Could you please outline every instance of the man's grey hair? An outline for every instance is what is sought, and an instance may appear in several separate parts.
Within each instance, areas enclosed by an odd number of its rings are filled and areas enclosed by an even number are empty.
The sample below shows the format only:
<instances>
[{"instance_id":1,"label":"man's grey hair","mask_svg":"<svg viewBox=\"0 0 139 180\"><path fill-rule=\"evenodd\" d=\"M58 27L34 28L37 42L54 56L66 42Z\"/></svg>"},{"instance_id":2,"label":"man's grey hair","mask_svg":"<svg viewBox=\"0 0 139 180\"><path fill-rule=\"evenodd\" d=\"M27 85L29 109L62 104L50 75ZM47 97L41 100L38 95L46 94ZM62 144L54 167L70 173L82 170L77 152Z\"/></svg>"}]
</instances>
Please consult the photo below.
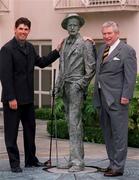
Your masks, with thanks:
<instances>
[{"instance_id":1,"label":"man's grey hair","mask_svg":"<svg viewBox=\"0 0 139 180\"><path fill-rule=\"evenodd\" d=\"M103 28L112 27L114 32L119 32L119 27L117 23L113 21L108 21L104 23L103 22L102 29L103 31Z\"/></svg>"}]
</instances>

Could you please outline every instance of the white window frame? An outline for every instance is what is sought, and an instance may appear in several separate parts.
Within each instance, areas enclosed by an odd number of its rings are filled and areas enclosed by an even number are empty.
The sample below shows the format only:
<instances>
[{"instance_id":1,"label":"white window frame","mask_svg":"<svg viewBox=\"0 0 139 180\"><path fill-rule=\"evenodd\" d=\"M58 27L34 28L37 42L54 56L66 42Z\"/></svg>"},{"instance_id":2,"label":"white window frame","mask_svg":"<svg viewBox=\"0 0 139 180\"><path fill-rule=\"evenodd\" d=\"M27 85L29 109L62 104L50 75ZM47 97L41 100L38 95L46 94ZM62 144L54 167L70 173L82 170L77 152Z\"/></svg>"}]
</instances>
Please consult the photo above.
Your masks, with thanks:
<instances>
[{"instance_id":1,"label":"white window frame","mask_svg":"<svg viewBox=\"0 0 139 180\"><path fill-rule=\"evenodd\" d=\"M34 94L37 94L39 97L38 107L41 108L42 106L42 95L49 95L51 94L50 91L44 91L41 89L42 85L42 80L41 82L42 76L42 71L45 70L51 70L52 72L52 67L46 67L42 69L38 67L34 67L36 68L34 69L39 71L39 88L38 90L34 90ZM48 45L52 46L52 41L50 40L30 40L30 42L34 45L40 46L39 47L39 55L42 56L41 51L41 46L44 45ZM52 86L52 80L51 82L51 88Z\"/></svg>"}]
</instances>

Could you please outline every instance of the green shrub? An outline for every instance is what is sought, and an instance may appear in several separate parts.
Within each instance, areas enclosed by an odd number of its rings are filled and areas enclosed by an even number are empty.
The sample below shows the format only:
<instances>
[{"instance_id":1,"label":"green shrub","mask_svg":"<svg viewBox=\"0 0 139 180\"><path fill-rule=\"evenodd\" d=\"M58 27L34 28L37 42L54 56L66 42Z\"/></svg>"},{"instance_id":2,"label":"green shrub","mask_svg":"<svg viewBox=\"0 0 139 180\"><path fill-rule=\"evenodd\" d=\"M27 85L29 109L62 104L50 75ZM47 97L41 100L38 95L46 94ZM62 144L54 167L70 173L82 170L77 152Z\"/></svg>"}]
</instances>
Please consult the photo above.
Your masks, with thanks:
<instances>
[{"instance_id":1,"label":"green shrub","mask_svg":"<svg viewBox=\"0 0 139 180\"><path fill-rule=\"evenodd\" d=\"M53 128L52 129L52 136L55 137L56 137L55 130L55 125L57 122L57 138L68 139L69 139L68 127L67 122L68 121L62 120L58 120L55 122L56 121L51 122L53 121L47 121L47 130L50 135L51 133L51 124ZM102 132L100 128L86 127L84 129L84 141L91 142L100 143L104 143Z\"/></svg>"},{"instance_id":2,"label":"green shrub","mask_svg":"<svg viewBox=\"0 0 139 180\"><path fill-rule=\"evenodd\" d=\"M65 119L64 105L62 99L60 98L56 98L55 101L55 103L53 111L53 118L52 115L52 109L50 107L36 108L35 111L35 117L38 119L46 120L57 119L57 120L60 119Z\"/></svg>"},{"instance_id":3,"label":"green shrub","mask_svg":"<svg viewBox=\"0 0 139 180\"><path fill-rule=\"evenodd\" d=\"M128 134L128 146L133 147L139 148L139 130L129 129Z\"/></svg>"},{"instance_id":4,"label":"green shrub","mask_svg":"<svg viewBox=\"0 0 139 180\"><path fill-rule=\"evenodd\" d=\"M84 141L98 143L104 143L104 138L103 137L102 130L101 129L96 127L97 128L91 127L84 127Z\"/></svg>"},{"instance_id":5,"label":"green shrub","mask_svg":"<svg viewBox=\"0 0 139 180\"><path fill-rule=\"evenodd\" d=\"M96 109L93 105L93 99L92 95L93 89L94 88L92 84L90 84L88 88L86 100L85 99L82 111L83 115L83 124L86 128L86 126L89 127L98 127L99 125L97 110Z\"/></svg>"},{"instance_id":6,"label":"green shrub","mask_svg":"<svg viewBox=\"0 0 139 180\"><path fill-rule=\"evenodd\" d=\"M136 83L135 90L139 91L139 74L138 74L136 79Z\"/></svg>"},{"instance_id":7,"label":"green shrub","mask_svg":"<svg viewBox=\"0 0 139 180\"><path fill-rule=\"evenodd\" d=\"M35 109L35 117L38 119L47 120L51 119L51 109L49 108L39 108Z\"/></svg>"},{"instance_id":8,"label":"green shrub","mask_svg":"<svg viewBox=\"0 0 139 180\"><path fill-rule=\"evenodd\" d=\"M62 119L65 120L65 116L64 105L62 98L58 97L58 99L57 97L55 101L54 112L56 120Z\"/></svg>"},{"instance_id":9,"label":"green shrub","mask_svg":"<svg viewBox=\"0 0 139 180\"><path fill-rule=\"evenodd\" d=\"M82 110L83 114L83 118L84 136L84 140L88 142L103 143L104 143L104 141L102 133L99 124L98 115L96 110L93 105L92 98L93 86L91 83L88 89L88 96L87 96ZM129 130L128 141L128 145L132 147L139 147L139 96L134 96L129 106ZM60 138L64 138L68 139L69 138L68 131L67 122L65 119L65 115L64 106L63 102L61 98L56 98L55 102L54 113L54 117L57 121L57 137ZM36 109L36 117L39 119L51 119L51 109L49 108L42 108L40 109ZM137 78L137 82L135 90L135 94L138 94L139 90L139 75ZM50 135L51 132L51 122L50 120L47 124L47 130ZM53 119L53 132L55 131L54 129L55 125L55 121ZM55 136L55 134L52 135Z\"/></svg>"},{"instance_id":10,"label":"green shrub","mask_svg":"<svg viewBox=\"0 0 139 180\"><path fill-rule=\"evenodd\" d=\"M129 128L132 129L139 129L139 98L135 97L134 97L130 103L129 108Z\"/></svg>"},{"instance_id":11,"label":"green shrub","mask_svg":"<svg viewBox=\"0 0 139 180\"><path fill-rule=\"evenodd\" d=\"M68 139L69 137L68 129L67 122L67 121L60 119L61 120L53 121L48 121L47 124L47 130L50 135L51 133L51 125L53 127L52 130L53 133L52 134L53 137L56 137L55 131L56 132L57 132L57 136L57 138ZM56 131L55 129L56 125L57 123L57 131Z\"/></svg>"},{"instance_id":12,"label":"green shrub","mask_svg":"<svg viewBox=\"0 0 139 180\"><path fill-rule=\"evenodd\" d=\"M138 74L136 79L136 83L134 93L134 97L138 97L139 99L139 74Z\"/></svg>"}]
</instances>

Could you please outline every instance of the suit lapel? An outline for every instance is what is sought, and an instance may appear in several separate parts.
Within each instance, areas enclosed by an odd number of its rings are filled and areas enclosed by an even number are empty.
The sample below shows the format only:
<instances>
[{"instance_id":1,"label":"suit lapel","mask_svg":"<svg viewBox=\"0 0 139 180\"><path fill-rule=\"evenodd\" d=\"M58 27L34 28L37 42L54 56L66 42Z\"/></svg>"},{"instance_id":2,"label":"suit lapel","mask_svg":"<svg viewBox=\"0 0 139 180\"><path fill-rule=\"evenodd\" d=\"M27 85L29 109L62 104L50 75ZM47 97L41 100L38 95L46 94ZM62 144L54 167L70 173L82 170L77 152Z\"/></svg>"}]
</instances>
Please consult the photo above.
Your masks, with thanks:
<instances>
[{"instance_id":1,"label":"suit lapel","mask_svg":"<svg viewBox=\"0 0 139 180\"><path fill-rule=\"evenodd\" d=\"M108 58L107 56L103 64L111 62L114 57L119 53L119 51L121 48L123 44L123 43L121 40L120 42L117 46L110 54L109 56L108 54ZM103 54L102 55L103 57Z\"/></svg>"},{"instance_id":2,"label":"suit lapel","mask_svg":"<svg viewBox=\"0 0 139 180\"><path fill-rule=\"evenodd\" d=\"M100 59L100 64L103 63L103 56L106 46L107 45L103 46L100 52L100 58L99 61Z\"/></svg>"},{"instance_id":3,"label":"suit lapel","mask_svg":"<svg viewBox=\"0 0 139 180\"><path fill-rule=\"evenodd\" d=\"M60 52L60 56L61 66L61 71L64 72L64 67L65 65L64 64L66 60L67 59L68 59L71 54L76 50L79 44L82 39L82 38L80 35L74 43L69 50L69 51L66 57L65 56L64 51L66 44L66 43L68 39L69 38L66 38L63 44L63 46Z\"/></svg>"},{"instance_id":4,"label":"suit lapel","mask_svg":"<svg viewBox=\"0 0 139 180\"><path fill-rule=\"evenodd\" d=\"M61 66L61 72L64 73L64 57L65 59L64 51L67 39L67 37L64 41L63 46L60 52L60 56Z\"/></svg>"},{"instance_id":5,"label":"suit lapel","mask_svg":"<svg viewBox=\"0 0 139 180\"><path fill-rule=\"evenodd\" d=\"M15 36L12 40L13 47L21 52L22 54L27 55L29 54L29 45L27 41L26 43L26 52L23 51L19 45L16 39L15 40Z\"/></svg>"},{"instance_id":6,"label":"suit lapel","mask_svg":"<svg viewBox=\"0 0 139 180\"><path fill-rule=\"evenodd\" d=\"M75 42L71 47L68 54L67 58L76 50L78 46L81 39L80 35Z\"/></svg>"}]
</instances>

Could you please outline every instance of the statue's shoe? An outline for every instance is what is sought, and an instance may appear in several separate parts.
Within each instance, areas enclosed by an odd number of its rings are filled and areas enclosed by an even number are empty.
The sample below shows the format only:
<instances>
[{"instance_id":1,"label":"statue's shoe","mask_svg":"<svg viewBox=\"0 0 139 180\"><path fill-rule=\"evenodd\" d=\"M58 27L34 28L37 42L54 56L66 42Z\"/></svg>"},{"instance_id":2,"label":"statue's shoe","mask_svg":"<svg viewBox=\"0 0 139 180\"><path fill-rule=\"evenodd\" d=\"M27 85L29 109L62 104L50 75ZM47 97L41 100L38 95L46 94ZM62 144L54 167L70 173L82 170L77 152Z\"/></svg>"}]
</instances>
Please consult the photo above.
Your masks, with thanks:
<instances>
[{"instance_id":1,"label":"statue's shoe","mask_svg":"<svg viewBox=\"0 0 139 180\"><path fill-rule=\"evenodd\" d=\"M73 166L69 168L68 172L79 172L84 170L84 166L73 165Z\"/></svg>"},{"instance_id":2,"label":"statue's shoe","mask_svg":"<svg viewBox=\"0 0 139 180\"><path fill-rule=\"evenodd\" d=\"M58 164L57 168L60 169L68 169L72 167L72 164L70 163L60 163L62 164Z\"/></svg>"}]
</instances>

